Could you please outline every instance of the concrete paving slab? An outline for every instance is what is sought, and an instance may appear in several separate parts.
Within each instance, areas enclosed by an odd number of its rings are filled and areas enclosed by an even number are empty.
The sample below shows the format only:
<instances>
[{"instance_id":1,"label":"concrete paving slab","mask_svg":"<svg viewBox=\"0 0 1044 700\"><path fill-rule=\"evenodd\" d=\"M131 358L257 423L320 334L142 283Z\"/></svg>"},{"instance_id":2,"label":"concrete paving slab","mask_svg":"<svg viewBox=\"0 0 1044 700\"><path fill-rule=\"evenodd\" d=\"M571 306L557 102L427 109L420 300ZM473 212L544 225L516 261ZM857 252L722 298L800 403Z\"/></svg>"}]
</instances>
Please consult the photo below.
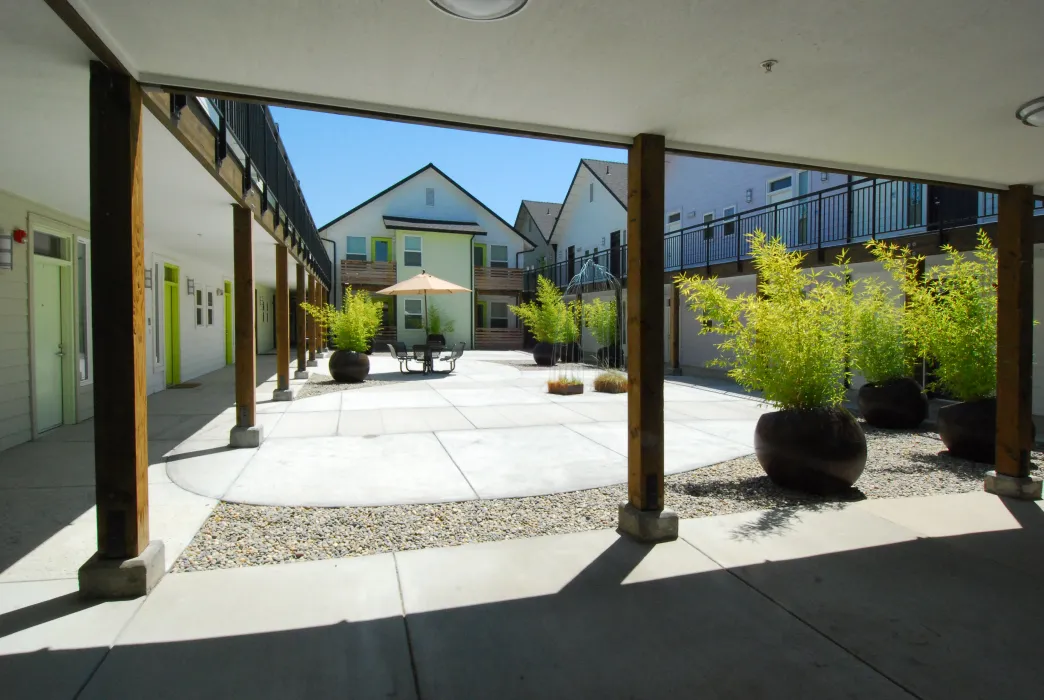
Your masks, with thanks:
<instances>
[{"instance_id":1,"label":"concrete paving slab","mask_svg":"<svg viewBox=\"0 0 1044 700\"><path fill-rule=\"evenodd\" d=\"M664 427L664 461L665 473L672 474L710 465L751 453L751 448L720 437L697 431L679 424L667 422ZM626 458L628 449L628 430L626 422L605 422L571 425L571 429Z\"/></svg>"},{"instance_id":2,"label":"concrete paving slab","mask_svg":"<svg viewBox=\"0 0 1044 700\"><path fill-rule=\"evenodd\" d=\"M479 407L503 405L533 404L542 403L540 398L522 389L511 387L503 387L491 388L487 386L482 388L464 389L449 389L437 388L438 393L451 404L458 407Z\"/></svg>"},{"instance_id":3,"label":"concrete paving slab","mask_svg":"<svg viewBox=\"0 0 1044 700\"><path fill-rule=\"evenodd\" d=\"M752 402L729 400L727 401L665 401L664 405L666 409L697 419L710 420L735 419L757 420L763 413L773 410L771 407L758 405Z\"/></svg>"},{"instance_id":4,"label":"concrete paving slab","mask_svg":"<svg viewBox=\"0 0 1044 700\"><path fill-rule=\"evenodd\" d=\"M474 430L475 426L456 407L437 407L433 408L418 408L380 409L385 434L440 431L441 430Z\"/></svg>"},{"instance_id":5,"label":"concrete paving slab","mask_svg":"<svg viewBox=\"0 0 1044 700\"><path fill-rule=\"evenodd\" d=\"M478 429L550 425L589 422L593 419L576 410L548 402L544 404L515 404L475 407L463 407L458 410Z\"/></svg>"},{"instance_id":6,"label":"concrete paving slab","mask_svg":"<svg viewBox=\"0 0 1044 700\"><path fill-rule=\"evenodd\" d=\"M0 582L75 578L77 570L96 550L97 537L95 508L95 490L93 486L57 489L0 490L0 556Z\"/></svg>"},{"instance_id":7,"label":"concrete paving slab","mask_svg":"<svg viewBox=\"0 0 1044 700\"><path fill-rule=\"evenodd\" d=\"M75 696L107 653L121 631L141 605L143 599L101 602L85 602L78 599L76 579L0 584L0 676L5 700L52 698L66 700Z\"/></svg>"},{"instance_id":8,"label":"concrete paving slab","mask_svg":"<svg viewBox=\"0 0 1044 700\"><path fill-rule=\"evenodd\" d=\"M338 429L338 436L373 436L385 434L385 428L381 410L351 410L341 412Z\"/></svg>"},{"instance_id":9,"label":"concrete paving slab","mask_svg":"<svg viewBox=\"0 0 1044 700\"><path fill-rule=\"evenodd\" d=\"M463 431L440 432L436 435L481 498L501 498L552 493L598 487L626 480L626 458L563 426L538 426L534 427Z\"/></svg>"},{"instance_id":10,"label":"concrete paving slab","mask_svg":"<svg viewBox=\"0 0 1044 700\"><path fill-rule=\"evenodd\" d=\"M245 466L257 453L257 449L235 449L228 446L227 442L211 449L172 455L168 457L165 467L170 480L186 491L209 498L220 499L239 475Z\"/></svg>"},{"instance_id":11,"label":"concrete paving slab","mask_svg":"<svg viewBox=\"0 0 1044 700\"><path fill-rule=\"evenodd\" d=\"M305 412L301 413L289 412L284 415L272 431L265 433L265 439L276 438L294 438L331 437L336 435L340 416L340 410Z\"/></svg>"},{"instance_id":12,"label":"concrete paving slab","mask_svg":"<svg viewBox=\"0 0 1044 700\"><path fill-rule=\"evenodd\" d=\"M389 392L377 391L371 391L364 394L362 390L354 390L343 393L341 408L343 411L354 410L367 410L389 408L424 408L449 406L451 404L437 392L431 389L420 389L422 390Z\"/></svg>"},{"instance_id":13,"label":"concrete paving slab","mask_svg":"<svg viewBox=\"0 0 1044 700\"><path fill-rule=\"evenodd\" d=\"M293 413L316 412L322 411L327 412L337 412L341 410L341 406L342 392L333 392L299 399L290 402L280 402L288 405L287 413Z\"/></svg>"},{"instance_id":14,"label":"concrete paving slab","mask_svg":"<svg viewBox=\"0 0 1044 700\"><path fill-rule=\"evenodd\" d=\"M80 696L83 700L140 697L145 687L149 698L316 698L339 697L366 698L415 698L414 685L393 557L389 554L351 559L168 575L154 590Z\"/></svg>"},{"instance_id":15,"label":"concrete paving slab","mask_svg":"<svg viewBox=\"0 0 1044 700\"><path fill-rule=\"evenodd\" d=\"M94 486L94 445L77 442L35 442L22 444L0 452L0 489L65 487L70 486Z\"/></svg>"},{"instance_id":16,"label":"concrete paving slab","mask_svg":"<svg viewBox=\"0 0 1044 700\"><path fill-rule=\"evenodd\" d=\"M432 433L414 433L370 438L362 437L315 438L307 440L268 439L226 493L225 500L273 505L348 506L438 502L473 499L476 494ZM449 431L446 436L473 431Z\"/></svg>"},{"instance_id":17,"label":"concrete paving slab","mask_svg":"<svg viewBox=\"0 0 1044 700\"><path fill-rule=\"evenodd\" d=\"M256 405L256 411L258 414L267 413L284 413L289 409L293 402L285 401L273 401L270 399L263 401L258 401Z\"/></svg>"},{"instance_id":18,"label":"concrete paving slab","mask_svg":"<svg viewBox=\"0 0 1044 700\"><path fill-rule=\"evenodd\" d=\"M1044 614L1039 605L1040 579L973 553L977 548L994 548L1000 540L1015 537L1022 542L1024 555L1041 551L1044 540L1039 524L1028 539L1019 530L975 533L938 539L917 538L914 533L856 506L831 513L813 513L780 536L759 538L756 557L732 555L740 546L733 542L725 546L708 536L697 539L689 522L683 524L684 537L705 551L730 549L730 559L758 559L762 562L732 569L736 575L870 665L922 698L1034 698L1040 696L1039 668L1028 659L1026 651L1044 646Z\"/></svg>"},{"instance_id":19,"label":"concrete paving slab","mask_svg":"<svg viewBox=\"0 0 1044 700\"><path fill-rule=\"evenodd\" d=\"M602 531L396 554L421 697L437 700L455 698L644 698L701 696L724 698L794 697L906 698L901 690L680 541L651 547Z\"/></svg>"},{"instance_id":20,"label":"concrete paving slab","mask_svg":"<svg viewBox=\"0 0 1044 700\"><path fill-rule=\"evenodd\" d=\"M714 435L745 446L753 453L754 447L754 433L757 423L757 419L708 419L696 420L686 417L671 421L710 435Z\"/></svg>"}]
</instances>

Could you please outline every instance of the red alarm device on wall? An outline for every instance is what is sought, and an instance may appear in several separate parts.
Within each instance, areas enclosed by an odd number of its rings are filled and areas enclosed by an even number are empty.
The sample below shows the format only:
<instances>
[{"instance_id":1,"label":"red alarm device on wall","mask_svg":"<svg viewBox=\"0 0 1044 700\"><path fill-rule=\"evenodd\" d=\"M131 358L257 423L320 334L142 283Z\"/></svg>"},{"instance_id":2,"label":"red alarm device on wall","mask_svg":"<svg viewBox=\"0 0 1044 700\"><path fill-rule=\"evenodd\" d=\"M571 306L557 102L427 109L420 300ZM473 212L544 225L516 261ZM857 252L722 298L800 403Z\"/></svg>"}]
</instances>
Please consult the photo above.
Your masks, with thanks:
<instances>
[{"instance_id":1,"label":"red alarm device on wall","mask_svg":"<svg viewBox=\"0 0 1044 700\"><path fill-rule=\"evenodd\" d=\"M13 237L14 241L20 244L25 243L27 236L27 232L22 229L13 229Z\"/></svg>"}]
</instances>

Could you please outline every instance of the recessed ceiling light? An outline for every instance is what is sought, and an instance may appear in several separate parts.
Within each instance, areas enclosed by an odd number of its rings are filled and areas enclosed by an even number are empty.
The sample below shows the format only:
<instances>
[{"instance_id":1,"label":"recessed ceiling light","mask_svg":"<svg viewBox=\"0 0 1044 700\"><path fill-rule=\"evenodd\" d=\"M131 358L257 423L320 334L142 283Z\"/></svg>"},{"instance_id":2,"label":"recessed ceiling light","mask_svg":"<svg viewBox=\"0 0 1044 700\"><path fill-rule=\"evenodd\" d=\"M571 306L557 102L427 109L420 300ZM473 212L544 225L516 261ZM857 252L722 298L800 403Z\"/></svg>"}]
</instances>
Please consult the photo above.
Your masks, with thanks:
<instances>
[{"instance_id":1,"label":"recessed ceiling light","mask_svg":"<svg viewBox=\"0 0 1044 700\"><path fill-rule=\"evenodd\" d=\"M459 18L476 21L485 21L502 19L517 13L527 4L528 0L429 0L433 5L445 12Z\"/></svg>"},{"instance_id":2,"label":"recessed ceiling light","mask_svg":"<svg viewBox=\"0 0 1044 700\"><path fill-rule=\"evenodd\" d=\"M1016 117L1021 120L1024 124L1031 126L1044 127L1044 97L1039 97L1020 106L1016 113Z\"/></svg>"}]
</instances>

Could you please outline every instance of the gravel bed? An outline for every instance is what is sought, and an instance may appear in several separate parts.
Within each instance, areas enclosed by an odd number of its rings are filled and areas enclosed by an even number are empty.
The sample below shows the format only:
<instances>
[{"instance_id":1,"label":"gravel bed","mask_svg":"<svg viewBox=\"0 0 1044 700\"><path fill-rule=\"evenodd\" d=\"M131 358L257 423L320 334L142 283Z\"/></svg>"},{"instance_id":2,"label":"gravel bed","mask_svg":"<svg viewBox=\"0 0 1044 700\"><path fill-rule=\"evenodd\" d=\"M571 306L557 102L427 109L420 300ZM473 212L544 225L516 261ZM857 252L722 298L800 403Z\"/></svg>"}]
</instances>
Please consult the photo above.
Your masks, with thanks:
<instances>
[{"instance_id":1,"label":"gravel bed","mask_svg":"<svg viewBox=\"0 0 1044 700\"><path fill-rule=\"evenodd\" d=\"M380 380L369 378L360 383L338 383L330 376L319 374L311 374L307 383L301 389L295 398L299 399L331 393L398 383L391 381Z\"/></svg>"},{"instance_id":2,"label":"gravel bed","mask_svg":"<svg viewBox=\"0 0 1044 700\"><path fill-rule=\"evenodd\" d=\"M547 496L426 505L343 508L264 507L220 502L173 568L176 572L342 557L616 527L616 506L627 497L624 485ZM828 508L864 498L908 497L979 491L989 466L948 457L936 434L876 430L866 426L869 462L855 489L839 496L819 497L783 489L768 481L753 455L665 478L665 500L683 519L757 510L770 511L753 526L760 531L783 525L797 507ZM1044 455L1033 452L1034 475L1044 476Z\"/></svg>"}]
</instances>

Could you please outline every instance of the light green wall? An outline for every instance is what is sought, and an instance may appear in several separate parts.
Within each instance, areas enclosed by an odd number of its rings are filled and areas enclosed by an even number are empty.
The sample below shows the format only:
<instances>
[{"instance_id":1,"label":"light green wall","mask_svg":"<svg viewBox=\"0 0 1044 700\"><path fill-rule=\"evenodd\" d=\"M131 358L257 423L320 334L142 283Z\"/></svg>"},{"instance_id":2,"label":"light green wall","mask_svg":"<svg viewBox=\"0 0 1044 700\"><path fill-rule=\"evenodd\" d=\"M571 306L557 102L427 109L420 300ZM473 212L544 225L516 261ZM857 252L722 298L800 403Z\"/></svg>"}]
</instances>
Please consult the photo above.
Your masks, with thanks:
<instances>
[{"instance_id":1,"label":"light green wall","mask_svg":"<svg viewBox=\"0 0 1044 700\"><path fill-rule=\"evenodd\" d=\"M472 289L471 243L473 237L469 235L395 230L395 245L397 281L403 281L423 271L466 288ZM469 292L449 295L435 295L428 298L429 307L433 302L438 305L444 319L454 321L455 327L454 332L446 334L448 345L464 341L469 349L472 345L472 313L473 295ZM398 338L409 347L425 340L424 330L405 330L404 300L411 297L401 297L397 298L397 312ZM406 267L404 263L405 243L403 238L407 235L419 235L422 239L422 267Z\"/></svg>"}]
</instances>

